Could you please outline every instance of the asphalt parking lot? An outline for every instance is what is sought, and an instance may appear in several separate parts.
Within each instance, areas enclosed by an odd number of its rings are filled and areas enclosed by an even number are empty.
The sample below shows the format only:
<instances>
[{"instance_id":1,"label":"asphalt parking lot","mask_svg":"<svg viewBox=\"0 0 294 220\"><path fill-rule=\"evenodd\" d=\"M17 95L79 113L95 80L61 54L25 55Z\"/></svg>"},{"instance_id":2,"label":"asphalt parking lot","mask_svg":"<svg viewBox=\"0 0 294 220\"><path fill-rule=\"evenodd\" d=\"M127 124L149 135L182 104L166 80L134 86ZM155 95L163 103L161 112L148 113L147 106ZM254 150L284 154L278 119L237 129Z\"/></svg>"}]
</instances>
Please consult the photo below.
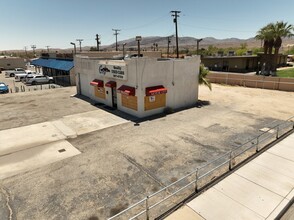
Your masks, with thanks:
<instances>
[{"instance_id":1,"label":"asphalt parking lot","mask_svg":"<svg viewBox=\"0 0 294 220\"><path fill-rule=\"evenodd\" d=\"M4 82L5 84L9 86L9 92L12 93L28 92L33 91L50 89L59 88L62 87L56 84L47 84L31 85L27 85L24 83L20 81L15 81L15 78L13 77L5 77L5 71L2 71L2 73L0 73L0 82Z\"/></svg>"},{"instance_id":2,"label":"asphalt parking lot","mask_svg":"<svg viewBox=\"0 0 294 220\"><path fill-rule=\"evenodd\" d=\"M200 87L199 98L207 102L202 106L197 106L160 117L151 118L140 121L126 115L120 115L129 122L79 135L67 141L82 153L77 155L51 164L0 180L0 219L26 219L106 219L117 212L178 179L196 168L238 146L258 134L260 128L268 127L294 115L294 93L287 92L214 85L212 93L206 87ZM52 90L32 91L28 93L21 93L5 94L0 96L1 113L0 118L0 130L4 130L59 119L65 116L99 110L110 112L119 116L119 112L92 105L83 97L74 96L76 87L69 87Z\"/></svg>"}]
</instances>

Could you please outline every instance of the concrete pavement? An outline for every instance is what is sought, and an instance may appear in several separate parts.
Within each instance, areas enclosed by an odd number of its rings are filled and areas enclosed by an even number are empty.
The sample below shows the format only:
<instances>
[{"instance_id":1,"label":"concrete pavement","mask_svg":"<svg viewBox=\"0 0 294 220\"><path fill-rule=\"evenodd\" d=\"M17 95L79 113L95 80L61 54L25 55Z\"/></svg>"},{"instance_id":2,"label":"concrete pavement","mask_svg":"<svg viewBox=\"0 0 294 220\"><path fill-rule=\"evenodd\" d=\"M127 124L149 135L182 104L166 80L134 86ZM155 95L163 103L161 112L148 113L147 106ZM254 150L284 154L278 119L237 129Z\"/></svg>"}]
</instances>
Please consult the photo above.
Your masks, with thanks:
<instances>
[{"instance_id":1,"label":"concrete pavement","mask_svg":"<svg viewBox=\"0 0 294 220\"><path fill-rule=\"evenodd\" d=\"M274 219L290 201L294 194L294 134L292 134L280 142L221 181L166 218L167 220L184 219L198 220L199 219L250 219Z\"/></svg>"},{"instance_id":2,"label":"concrete pavement","mask_svg":"<svg viewBox=\"0 0 294 220\"><path fill-rule=\"evenodd\" d=\"M0 138L1 142L0 151L0 179L2 179L55 162L70 157L74 156L80 153L77 149L72 146L66 139L70 138L74 138L79 135L84 134L109 127L128 122L128 121L100 109L98 110L66 116L58 120L41 123L15 128L0 131Z\"/></svg>"}]
</instances>

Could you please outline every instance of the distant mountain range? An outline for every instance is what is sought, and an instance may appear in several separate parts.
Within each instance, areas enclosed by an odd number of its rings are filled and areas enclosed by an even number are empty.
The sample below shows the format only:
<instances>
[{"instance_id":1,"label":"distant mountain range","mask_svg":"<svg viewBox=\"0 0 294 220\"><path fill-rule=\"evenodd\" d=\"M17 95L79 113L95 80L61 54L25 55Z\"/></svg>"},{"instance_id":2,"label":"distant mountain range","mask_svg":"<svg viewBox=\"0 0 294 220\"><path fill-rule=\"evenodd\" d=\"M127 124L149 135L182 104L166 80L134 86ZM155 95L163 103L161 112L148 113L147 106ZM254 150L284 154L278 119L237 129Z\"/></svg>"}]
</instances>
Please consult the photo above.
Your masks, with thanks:
<instances>
[{"instance_id":1,"label":"distant mountain range","mask_svg":"<svg viewBox=\"0 0 294 220\"><path fill-rule=\"evenodd\" d=\"M210 45L222 48L235 47L239 47L241 43L246 43L248 48L256 47L260 47L261 45L261 41L254 38L244 39L232 38L222 39L218 39L211 37L205 37L199 44L199 48L206 48ZM156 44L160 47L167 47L168 40L167 37L164 37L155 36L151 37L142 37L142 39L140 43L141 47L150 47ZM179 46L183 48L186 47L196 47L198 39L191 37L179 37ZM137 42L134 38L126 40L120 41L119 40L118 45L120 45L120 48L125 42L127 48L130 47L137 47ZM292 44L294 44L294 38L292 37L293 38L283 40L283 45ZM175 37L170 37L171 41L170 45L171 47L176 45L176 41ZM112 44L107 46L104 46L104 48L113 48L115 47L115 43Z\"/></svg>"},{"instance_id":2,"label":"distant mountain range","mask_svg":"<svg viewBox=\"0 0 294 220\"><path fill-rule=\"evenodd\" d=\"M211 45L211 46L215 46L221 48L235 47L239 47L243 43L247 43L247 48L260 47L262 42L253 38L245 39L232 38L222 39L218 39L211 37L205 37L199 44L199 48L206 48ZM154 44L158 44L158 48L166 48L168 42L167 37L153 36L148 37L142 37L140 44L142 48L151 48ZM188 37L179 37L179 47L183 49L184 48L196 48L198 38ZM137 42L134 37L126 40L118 41L119 48L121 51L123 43L126 43L126 49L133 48L137 47ZM283 46L285 47L289 44L294 44L294 37L288 38L283 39ZM72 48L64 49L54 48L50 48L50 51L68 52L72 52ZM109 45L105 45L101 46L101 49L115 49L115 43ZM176 45L176 37L170 37L171 42L170 43L171 48ZM81 48L84 51L88 51L92 47L96 46L85 46ZM23 50L6 50L7 53L12 52L23 52ZM37 48L36 51L39 52L46 52L46 49Z\"/></svg>"}]
</instances>

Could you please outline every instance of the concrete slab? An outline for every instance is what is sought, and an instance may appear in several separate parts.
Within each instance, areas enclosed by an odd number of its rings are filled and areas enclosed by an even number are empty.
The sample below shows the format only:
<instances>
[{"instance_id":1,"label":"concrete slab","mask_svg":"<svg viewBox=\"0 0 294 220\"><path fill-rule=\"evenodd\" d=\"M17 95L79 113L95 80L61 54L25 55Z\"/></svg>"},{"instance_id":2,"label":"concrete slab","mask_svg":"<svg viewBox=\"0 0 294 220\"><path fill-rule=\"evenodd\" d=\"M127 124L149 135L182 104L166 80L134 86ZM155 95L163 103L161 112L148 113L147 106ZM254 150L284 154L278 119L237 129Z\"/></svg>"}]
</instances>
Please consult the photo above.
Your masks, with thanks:
<instances>
[{"instance_id":1,"label":"concrete slab","mask_svg":"<svg viewBox=\"0 0 294 220\"><path fill-rule=\"evenodd\" d=\"M269 220L275 220L276 218L283 209L283 208L291 201L287 199L283 199L279 205L274 209L266 219Z\"/></svg>"},{"instance_id":2,"label":"concrete slab","mask_svg":"<svg viewBox=\"0 0 294 220\"><path fill-rule=\"evenodd\" d=\"M235 174L248 179L249 180L275 193L284 197L291 191L294 186L294 179L291 178L282 174L276 172L271 169L265 167L255 163L249 163L244 166L236 171L235 170Z\"/></svg>"},{"instance_id":3,"label":"concrete slab","mask_svg":"<svg viewBox=\"0 0 294 220\"><path fill-rule=\"evenodd\" d=\"M53 163L64 159L70 157L80 154L80 152L75 148L66 140L59 141L28 149L11 154L4 156L0 156L0 179L4 179L8 177L13 176L19 173L27 171L41 167L45 165Z\"/></svg>"},{"instance_id":4,"label":"concrete slab","mask_svg":"<svg viewBox=\"0 0 294 220\"><path fill-rule=\"evenodd\" d=\"M277 173L278 173L282 174L291 178L294 178L294 171L293 173L294 167L294 162L288 160L278 156L272 154L267 152L265 152L259 156L254 160L250 163L255 163L272 170Z\"/></svg>"},{"instance_id":5,"label":"concrete slab","mask_svg":"<svg viewBox=\"0 0 294 220\"><path fill-rule=\"evenodd\" d=\"M214 188L240 204L257 213L265 218L275 209L284 198L281 196L247 179L237 175L233 173L233 174L229 176L213 187Z\"/></svg>"},{"instance_id":6,"label":"concrete slab","mask_svg":"<svg viewBox=\"0 0 294 220\"><path fill-rule=\"evenodd\" d=\"M77 137L77 133L73 130L67 126L60 120L58 120L50 122L58 129L68 138L75 138Z\"/></svg>"},{"instance_id":7,"label":"concrete slab","mask_svg":"<svg viewBox=\"0 0 294 220\"><path fill-rule=\"evenodd\" d=\"M262 216L255 212L242 205L214 188L210 188L210 189L192 201L186 204L204 218L208 220L223 219L230 220L234 220L239 219L237 220L260 219L264 219Z\"/></svg>"},{"instance_id":8,"label":"concrete slab","mask_svg":"<svg viewBox=\"0 0 294 220\"><path fill-rule=\"evenodd\" d=\"M290 199L294 198L294 186L291 191L286 197L288 200L292 200Z\"/></svg>"},{"instance_id":9,"label":"concrete slab","mask_svg":"<svg viewBox=\"0 0 294 220\"><path fill-rule=\"evenodd\" d=\"M267 152L287 159L293 162L294 162L294 156L293 158L294 152L294 140L291 144L287 142L282 142L278 144L273 148L269 149ZM286 138L285 140L287 140Z\"/></svg>"},{"instance_id":10,"label":"concrete slab","mask_svg":"<svg viewBox=\"0 0 294 220\"><path fill-rule=\"evenodd\" d=\"M110 127L128 122L129 121L122 118L99 109L99 110L92 111L84 113L66 116L64 116L61 120L65 125L69 127L76 132L77 135L79 135L91 132L109 127Z\"/></svg>"},{"instance_id":11,"label":"concrete slab","mask_svg":"<svg viewBox=\"0 0 294 220\"><path fill-rule=\"evenodd\" d=\"M45 144L56 141L61 140L66 138L66 136L50 122L43 122L45 123L40 123L27 126L20 127L6 130L1 130L0 133L1 146L0 147L0 156L26 149Z\"/></svg>"},{"instance_id":12,"label":"concrete slab","mask_svg":"<svg viewBox=\"0 0 294 220\"><path fill-rule=\"evenodd\" d=\"M181 219L198 220L206 220L203 218L197 213L189 207L185 205L185 206L182 207L175 212L171 214L171 215L164 219L169 220L177 220Z\"/></svg>"}]
</instances>

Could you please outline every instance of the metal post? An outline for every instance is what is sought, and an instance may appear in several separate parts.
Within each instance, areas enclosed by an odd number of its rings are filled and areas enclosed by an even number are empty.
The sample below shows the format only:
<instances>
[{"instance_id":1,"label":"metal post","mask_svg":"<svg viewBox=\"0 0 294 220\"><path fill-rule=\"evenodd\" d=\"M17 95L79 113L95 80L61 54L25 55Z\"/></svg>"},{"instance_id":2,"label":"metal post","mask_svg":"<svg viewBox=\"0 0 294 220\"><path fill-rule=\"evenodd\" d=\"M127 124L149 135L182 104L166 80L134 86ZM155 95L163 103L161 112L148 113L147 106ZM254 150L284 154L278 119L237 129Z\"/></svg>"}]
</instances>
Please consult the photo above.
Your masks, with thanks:
<instances>
[{"instance_id":1,"label":"metal post","mask_svg":"<svg viewBox=\"0 0 294 220\"><path fill-rule=\"evenodd\" d=\"M259 147L259 135L257 138L256 148L256 152L260 151L259 150L258 145Z\"/></svg>"},{"instance_id":2,"label":"metal post","mask_svg":"<svg viewBox=\"0 0 294 220\"><path fill-rule=\"evenodd\" d=\"M123 57L125 57L125 47L126 43L124 43L123 46Z\"/></svg>"},{"instance_id":3,"label":"metal post","mask_svg":"<svg viewBox=\"0 0 294 220\"><path fill-rule=\"evenodd\" d=\"M146 220L149 220L149 206L148 202L149 196L146 196Z\"/></svg>"},{"instance_id":4,"label":"metal post","mask_svg":"<svg viewBox=\"0 0 294 220\"><path fill-rule=\"evenodd\" d=\"M279 137L279 124L277 127L276 139L280 138Z\"/></svg>"},{"instance_id":5,"label":"metal post","mask_svg":"<svg viewBox=\"0 0 294 220\"><path fill-rule=\"evenodd\" d=\"M197 194L198 190L198 170L199 170L197 167L195 174L195 191Z\"/></svg>"},{"instance_id":6,"label":"metal post","mask_svg":"<svg viewBox=\"0 0 294 220\"><path fill-rule=\"evenodd\" d=\"M229 167L229 170L232 170L232 157L233 149L230 153Z\"/></svg>"}]
</instances>

